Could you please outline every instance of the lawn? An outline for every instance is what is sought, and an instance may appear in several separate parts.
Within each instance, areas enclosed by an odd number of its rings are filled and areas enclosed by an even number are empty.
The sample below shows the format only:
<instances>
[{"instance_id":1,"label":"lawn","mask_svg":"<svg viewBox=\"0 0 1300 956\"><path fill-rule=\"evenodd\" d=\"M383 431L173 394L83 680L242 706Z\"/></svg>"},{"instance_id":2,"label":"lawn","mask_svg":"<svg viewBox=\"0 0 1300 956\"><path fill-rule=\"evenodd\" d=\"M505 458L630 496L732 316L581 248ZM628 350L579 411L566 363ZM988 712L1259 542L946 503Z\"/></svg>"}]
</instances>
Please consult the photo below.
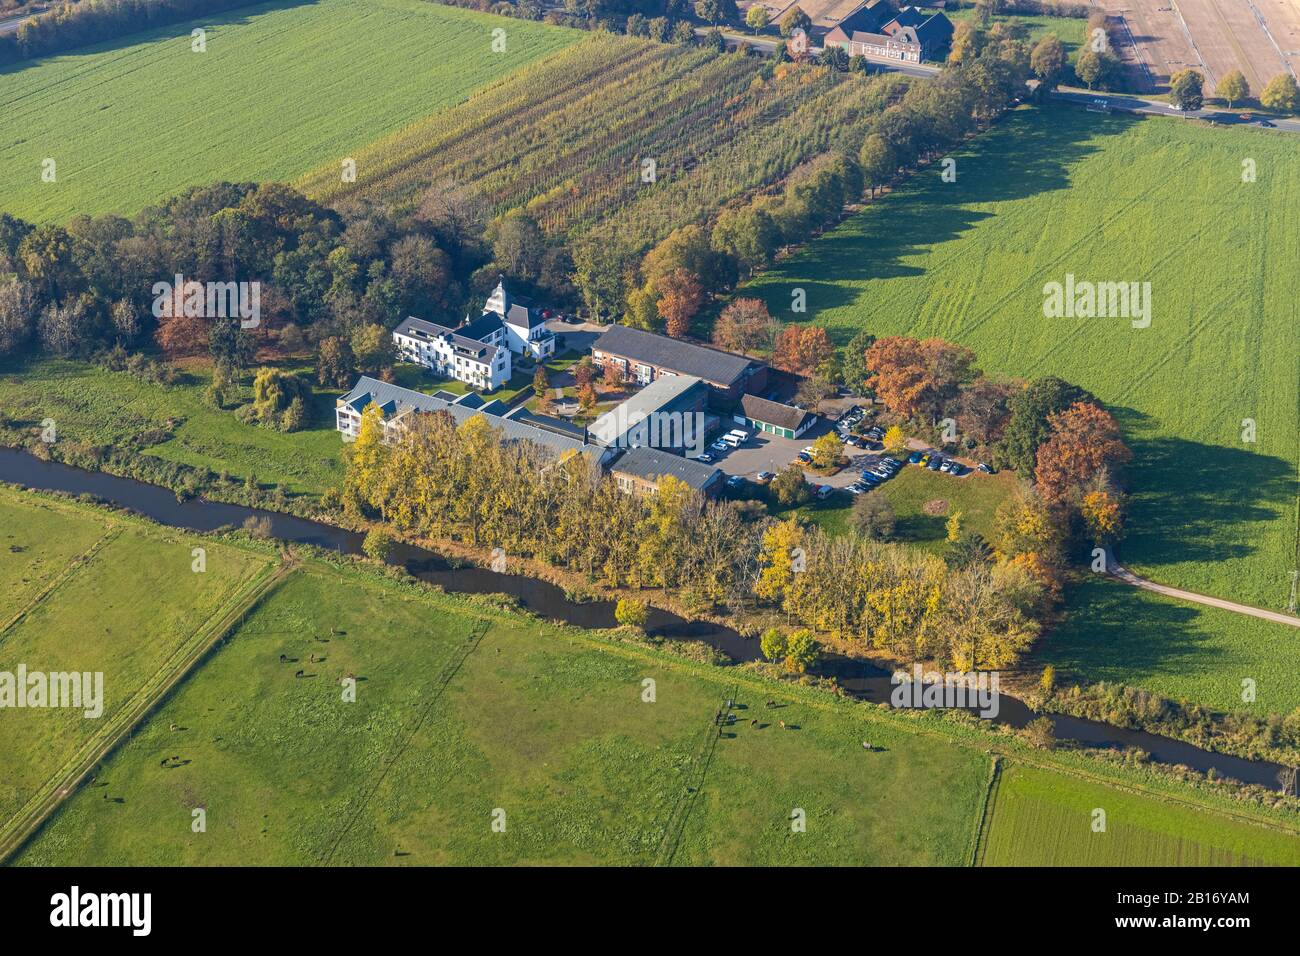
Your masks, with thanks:
<instances>
[{"instance_id":1,"label":"lawn","mask_svg":"<svg viewBox=\"0 0 1300 956\"><path fill-rule=\"evenodd\" d=\"M414 0L316 0L312 3L269 3L138 34L8 70L0 87L0 113L6 120L0 139L0 180L6 184L0 210L39 222L66 220L75 214L133 213L188 186L216 181L289 181L325 163L337 166L361 147L420 118L467 99L471 91L583 36L580 32L517 19L506 19ZM191 51L191 29L206 28L206 52ZM42 162L56 160L56 182L42 181ZM504 51L493 52L495 30L503 30Z\"/></svg>"},{"instance_id":2,"label":"lawn","mask_svg":"<svg viewBox=\"0 0 1300 956\"><path fill-rule=\"evenodd\" d=\"M146 448L147 455L228 474L240 482L252 473L262 485L277 484L291 494L317 494L342 480L341 440L335 426L333 406L338 390L316 389L309 428L291 434L238 421L232 409L218 410L202 401L208 373L200 368L186 371L183 383L169 387L147 382L124 372L111 372L83 363L46 359L0 368L0 410L22 425L34 425L49 417L56 422L58 438L88 445L124 446L133 436L165 426L172 437ZM246 381L242 401L251 400Z\"/></svg>"},{"instance_id":3,"label":"lawn","mask_svg":"<svg viewBox=\"0 0 1300 956\"><path fill-rule=\"evenodd\" d=\"M1005 472L992 476L972 473L960 479L909 464L894 478L880 485L877 490L886 497L894 510L896 519L895 541L912 545L938 554L948 548L946 522L954 512L961 511L961 529L980 533L986 540L993 541L994 516L999 505L1013 493L1016 483L1014 474ZM851 525L853 501L846 493L837 493L825 501L814 501L795 509L768 509L775 516L783 518L795 513L831 534L847 533ZM925 505L935 504L929 514ZM941 510L937 503L943 503L947 506Z\"/></svg>"},{"instance_id":4,"label":"lawn","mask_svg":"<svg viewBox=\"0 0 1300 956\"><path fill-rule=\"evenodd\" d=\"M758 690L731 691L726 672L712 673L517 616L485 613L470 602L402 588L310 562L251 614L243 627L108 762L96 783L76 794L22 853L23 864L336 864L677 863L964 864L971 855L988 766L983 752L873 721L855 707L814 705L773 691L781 706L770 711ZM712 718L727 694L737 696L740 720L718 739ZM358 676L356 703L342 702L338 678ZM191 810L207 810L207 833L191 832ZM795 834L789 821L796 808L806 813L807 832ZM644 679L655 680L655 702L642 702ZM497 809L504 811L505 833L491 827ZM860 741L869 735L879 751L865 754ZM180 756L183 766L162 766L167 756Z\"/></svg>"},{"instance_id":5,"label":"lawn","mask_svg":"<svg viewBox=\"0 0 1300 956\"><path fill-rule=\"evenodd\" d=\"M999 377L1057 374L1092 391L1117 415L1135 452L1128 536L1121 549L1126 565L1155 580L1275 609L1285 606L1297 557L1300 351L1294 303L1300 298L1300 271L1276 267L1300 255L1300 232L1282 211L1300 205L1300 155L1287 139L1261 131L1218 130L1169 119L1141 119L1049 107L1020 109L956 157L957 181L944 184L935 169L925 171L747 286L742 294L762 296L778 317L788 318L793 289L805 290L811 318L843 345L862 327L876 334L938 335L973 347L983 370ZM1045 319L1043 284L1069 275L1093 281L1150 281L1153 306L1150 328L1134 328L1130 319ZM1243 156L1255 160L1257 182L1242 183ZM1255 441L1243 441L1244 421L1253 423Z\"/></svg>"},{"instance_id":6,"label":"lawn","mask_svg":"<svg viewBox=\"0 0 1300 956\"><path fill-rule=\"evenodd\" d=\"M1067 595L1071 614L1036 648L1032 667L1052 663L1064 681L1103 680L1143 687L1174 699L1193 700L1220 710L1246 710L1261 714L1287 714L1300 707L1300 629L1222 610L1171 599L1099 576L1089 575ZM1251 703L1242 702L1242 680L1254 679L1257 698Z\"/></svg>"},{"instance_id":7,"label":"lawn","mask_svg":"<svg viewBox=\"0 0 1300 956\"><path fill-rule=\"evenodd\" d=\"M134 708L182 665L185 655L204 639L207 625L240 600L272 563L264 556L76 505L39 498L0 485L0 544L6 547L0 577L19 586L13 591L5 589L0 617L0 671L14 673L21 664L30 672L86 671L103 673L103 715L89 720L81 710L22 708L5 710L0 745L0 838L19 810L48 791L49 785L91 746L113 731L118 717ZM193 571L193 547L205 548L205 568Z\"/></svg>"},{"instance_id":8,"label":"lawn","mask_svg":"<svg viewBox=\"0 0 1300 956\"><path fill-rule=\"evenodd\" d=\"M1139 793L1114 788L1066 774L1014 764L1003 771L995 788L991 818L981 845L981 864L987 866L1300 866L1300 834L1257 825ZM1093 829L1098 810L1104 811L1104 830Z\"/></svg>"},{"instance_id":9,"label":"lawn","mask_svg":"<svg viewBox=\"0 0 1300 956\"><path fill-rule=\"evenodd\" d=\"M1068 58L1072 59L1075 53L1084 43L1087 37L1087 20L1083 18L1017 14L994 17L994 21L1018 22L1024 24L1028 31L1029 43L1035 44L1048 34L1055 34L1061 42ZM951 10L945 11L945 15L955 24L962 21L976 21L976 10L972 8L964 8L955 11Z\"/></svg>"}]
</instances>

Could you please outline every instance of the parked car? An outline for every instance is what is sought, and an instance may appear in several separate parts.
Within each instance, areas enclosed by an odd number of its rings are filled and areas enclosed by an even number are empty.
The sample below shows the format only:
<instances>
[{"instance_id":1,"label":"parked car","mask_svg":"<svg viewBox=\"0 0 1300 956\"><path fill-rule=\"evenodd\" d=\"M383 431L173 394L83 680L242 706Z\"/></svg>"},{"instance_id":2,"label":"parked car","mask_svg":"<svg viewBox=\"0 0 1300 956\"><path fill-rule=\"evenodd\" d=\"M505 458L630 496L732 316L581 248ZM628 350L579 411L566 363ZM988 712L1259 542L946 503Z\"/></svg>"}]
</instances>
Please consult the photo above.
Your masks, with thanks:
<instances>
[{"instance_id":1,"label":"parked car","mask_svg":"<svg viewBox=\"0 0 1300 956\"><path fill-rule=\"evenodd\" d=\"M869 437L878 439L883 438L885 431L881 426L872 426L863 433Z\"/></svg>"},{"instance_id":2,"label":"parked car","mask_svg":"<svg viewBox=\"0 0 1300 956\"><path fill-rule=\"evenodd\" d=\"M874 451L881 451L884 447L882 443L876 440L864 439L863 444L859 447Z\"/></svg>"},{"instance_id":3,"label":"parked car","mask_svg":"<svg viewBox=\"0 0 1300 956\"><path fill-rule=\"evenodd\" d=\"M855 496L862 494L869 489L868 486L856 482L853 484L848 486L845 490L850 494Z\"/></svg>"},{"instance_id":4,"label":"parked car","mask_svg":"<svg viewBox=\"0 0 1300 956\"><path fill-rule=\"evenodd\" d=\"M920 451L914 451L909 456L908 461L912 464L917 464L921 462L923 456Z\"/></svg>"},{"instance_id":5,"label":"parked car","mask_svg":"<svg viewBox=\"0 0 1300 956\"><path fill-rule=\"evenodd\" d=\"M734 489L741 487L745 481L744 477L739 475L732 475L726 479L725 484L727 488Z\"/></svg>"},{"instance_id":6,"label":"parked car","mask_svg":"<svg viewBox=\"0 0 1300 956\"><path fill-rule=\"evenodd\" d=\"M764 485L768 484L776 477L775 473L765 470L757 473L754 480L759 484Z\"/></svg>"},{"instance_id":7,"label":"parked car","mask_svg":"<svg viewBox=\"0 0 1300 956\"><path fill-rule=\"evenodd\" d=\"M943 461L941 457L936 456L931 457L926 467L932 471L938 471L940 468Z\"/></svg>"},{"instance_id":8,"label":"parked car","mask_svg":"<svg viewBox=\"0 0 1300 956\"><path fill-rule=\"evenodd\" d=\"M713 455L706 451L707 452L702 452L698 455L694 456L694 460L706 464L711 464L716 460Z\"/></svg>"},{"instance_id":9,"label":"parked car","mask_svg":"<svg viewBox=\"0 0 1300 956\"><path fill-rule=\"evenodd\" d=\"M813 460L812 456L805 452L800 452L795 461L799 464L804 466L811 465Z\"/></svg>"},{"instance_id":10,"label":"parked car","mask_svg":"<svg viewBox=\"0 0 1300 956\"><path fill-rule=\"evenodd\" d=\"M977 470L986 474L992 474L996 473L996 470L986 463L981 462L977 466Z\"/></svg>"},{"instance_id":11,"label":"parked car","mask_svg":"<svg viewBox=\"0 0 1300 956\"><path fill-rule=\"evenodd\" d=\"M824 500L830 497L834 490L830 485L823 484L816 489L815 494L818 499Z\"/></svg>"},{"instance_id":12,"label":"parked car","mask_svg":"<svg viewBox=\"0 0 1300 956\"><path fill-rule=\"evenodd\" d=\"M1276 124L1273 122L1266 119L1260 119L1258 122L1258 126L1266 128L1275 128Z\"/></svg>"},{"instance_id":13,"label":"parked car","mask_svg":"<svg viewBox=\"0 0 1300 956\"><path fill-rule=\"evenodd\" d=\"M727 442L720 439L710 445L711 449L718 452L726 452L730 447Z\"/></svg>"},{"instance_id":14,"label":"parked car","mask_svg":"<svg viewBox=\"0 0 1300 956\"><path fill-rule=\"evenodd\" d=\"M948 460L944 460L939 467L939 471L942 473L949 473L951 470L952 462Z\"/></svg>"}]
</instances>

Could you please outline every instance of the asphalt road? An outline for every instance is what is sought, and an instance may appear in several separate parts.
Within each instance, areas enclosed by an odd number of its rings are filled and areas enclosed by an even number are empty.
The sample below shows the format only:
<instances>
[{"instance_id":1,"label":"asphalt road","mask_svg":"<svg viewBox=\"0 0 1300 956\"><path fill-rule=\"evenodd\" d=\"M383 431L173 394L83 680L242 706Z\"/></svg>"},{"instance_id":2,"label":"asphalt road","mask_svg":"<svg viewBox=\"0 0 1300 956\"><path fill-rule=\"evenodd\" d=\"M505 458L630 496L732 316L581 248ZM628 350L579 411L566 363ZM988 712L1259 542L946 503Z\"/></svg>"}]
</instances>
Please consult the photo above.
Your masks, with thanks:
<instances>
[{"instance_id":1,"label":"asphalt road","mask_svg":"<svg viewBox=\"0 0 1300 956\"><path fill-rule=\"evenodd\" d=\"M1239 113L1246 111L1204 110L1185 112L1177 110L1167 102L1128 95L1099 92L1056 90L1050 94L1052 99L1084 107L1099 99L1104 99L1110 109L1138 114L1168 116L1201 120L1227 126L1259 126L1259 120L1242 120ZM1300 134L1300 118L1285 119L1269 119L1275 130Z\"/></svg>"}]
</instances>

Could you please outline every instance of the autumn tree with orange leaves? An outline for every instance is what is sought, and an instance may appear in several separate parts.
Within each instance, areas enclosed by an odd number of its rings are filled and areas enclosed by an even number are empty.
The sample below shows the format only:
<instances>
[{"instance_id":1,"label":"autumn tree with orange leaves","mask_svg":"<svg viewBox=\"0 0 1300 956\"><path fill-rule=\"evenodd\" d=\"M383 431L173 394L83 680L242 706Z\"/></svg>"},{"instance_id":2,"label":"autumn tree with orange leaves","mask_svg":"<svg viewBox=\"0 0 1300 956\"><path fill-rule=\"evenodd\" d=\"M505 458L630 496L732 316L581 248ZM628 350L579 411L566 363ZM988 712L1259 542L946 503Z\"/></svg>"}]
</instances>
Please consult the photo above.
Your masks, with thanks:
<instances>
[{"instance_id":1,"label":"autumn tree with orange leaves","mask_svg":"<svg viewBox=\"0 0 1300 956\"><path fill-rule=\"evenodd\" d=\"M722 311L714 325L711 342L721 348L746 354L770 348L773 344L778 325L763 301L755 298L739 298L728 304Z\"/></svg>"},{"instance_id":2,"label":"autumn tree with orange leaves","mask_svg":"<svg viewBox=\"0 0 1300 956\"><path fill-rule=\"evenodd\" d=\"M1049 417L1050 438L1038 448L1035 481L1045 500L1055 503L1066 501L1081 491L1086 484L1130 460L1132 455L1124 441L1118 424L1112 416L1098 405L1087 402L1076 402L1065 410Z\"/></svg>"},{"instance_id":3,"label":"autumn tree with orange leaves","mask_svg":"<svg viewBox=\"0 0 1300 956\"><path fill-rule=\"evenodd\" d=\"M665 321L667 334L675 338L682 338L689 333L691 321L698 312L705 299L704 289L697 278L685 268L677 268L658 280L656 285L660 295L657 305L658 314Z\"/></svg>"},{"instance_id":4,"label":"autumn tree with orange leaves","mask_svg":"<svg viewBox=\"0 0 1300 956\"><path fill-rule=\"evenodd\" d=\"M975 354L970 350L938 338L920 340L903 336L889 336L877 340L866 352L866 369L875 376L873 383L877 397L894 412L905 417L927 416L932 420L937 419L948 403L958 396L961 384L974 377Z\"/></svg>"},{"instance_id":5,"label":"autumn tree with orange leaves","mask_svg":"<svg viewBox=\"0 0 1300 956\"><path fill-rule=\"evenodd\" d=\"M825 329L819 326L787 326L778 335L775 344L772 364L785 371L802 375L810 375L825 363L834 358L835 350Z\"/></svg>"}]
</instances>

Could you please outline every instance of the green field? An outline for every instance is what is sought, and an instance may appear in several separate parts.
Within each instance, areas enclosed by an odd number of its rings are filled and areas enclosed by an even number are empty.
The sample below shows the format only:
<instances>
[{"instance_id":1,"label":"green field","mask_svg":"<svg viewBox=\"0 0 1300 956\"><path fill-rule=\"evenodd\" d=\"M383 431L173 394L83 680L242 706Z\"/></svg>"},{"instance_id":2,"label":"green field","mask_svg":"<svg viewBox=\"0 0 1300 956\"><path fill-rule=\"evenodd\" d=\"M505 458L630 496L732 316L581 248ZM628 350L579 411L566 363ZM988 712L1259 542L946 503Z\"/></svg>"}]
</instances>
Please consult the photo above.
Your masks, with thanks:
<instances>
[{"instance_id":1,"label":"green field","mask_svg":"<svg viewBox=\"0 0 1300 956\"><path fill-rule=\"evenodd\" d=\"M287 181L324 164L338 165L355 150L419 118L464 100L472 90L582 36L578 31L464 11L417 0L318 0L312 3L270 3L152 31L8 70L0 84L0 182L6 183L0 210L39 222L65 220L75 214L130 213L192 185L219 181ZM206 52L191 52L191 28L206 28ZM57 164L57 181L41 181L42 162L51 157ZM493 52L493 30L504 29L505 51Z\"/></svg>"},{"instance_id":2,"label":"green field","mask_svg":"<svg viewBox=\"0 0 1300 956\"><path fill-rule=\"evenodd\" d=\"M402 591L348 572L308 565L259 607L239 632L106 764L100 783L75 795L21 857L26 863L227 864L782 863L960 864L969 859L988 766L980 752L887 727L865 727L847 710L789 702L769 711L757 691L739 694L741 720L718 740L711 719L729 688L723 673L705 678L635 649L593 643L581 635L517 617L477 615L464 601ZM349 672L359 677L356 703L342 702L337 678ZM807 812L807 833L793 834L788 821L795 807ZM207 808L208 832L191 833L191 810ZM492 832L490 815L496 807L506 811L506 833ZM657 681L655 703L641 702L643 679ZM882 751L867 755L860 744L867 732ZM160 765L171 754L189 762L176 768Z\"/></svg>"},{"instance_id":3,"label":"green field","mask_svg":"<svg viewBox=\"0 0 1300 956\"><path fill-rule=\"evenodd\" d=\"M946 525L949 516L959 510L962 514L962 530L980 533L989 542L993 537L994 517L998 507L1014 491L1016 479L1013 473L1003 473L993 476L972 473L962 478L954 478L909 464L897 476L878 487L895 510L896 524L894 540L913 545L939 554L948 548ZM845 533L850 529L853 501L844 493L839 493L823 502L815 501L792 511L831 534ZM929 502L946 501L948 509L941 514L928 514L924 508ZM773 510L777 517L786 517L788 510Z\"/></svg>"},{"instance_id":4,"label":"green field","mask_svg":"<svg viewBox=\"0 0 1300 956\"><path fill-rule=\"evenodd\" d=\"M1001 773L994 793L991 817L981 841L980 862L986 866L1300 866L1300 835L1200 811L1188 806L1095 783L1066 774L1013 764ZM1094 831L1097 810L1104 810L1104 831Z\"/></svg>"},{"instance_id":5,"label":"green field","mask_svg":"<svg viewBox=\"0 0 1300 956\"><path fill-rule=\"evenodd\" d=\"M1300 204L1300 156L1288 140L1260 132L1222 131L1164 119L1143 120L1058 108L1019 110L957 157L958 179L949 185L928 169L748 286L744 293L763 295L776 315L788 317L792 288L804 288L813 317L843 343L862 327L876 334L939 335L974 348L984 371L997 376L1059 375L1096 393L1118 417L1136 456L1130 471L1132 506L1121 557L1134 570L1157 581L1277 610L1285 606L1297 560L1300 345L1294 304L1300 296L1300 272L1275 266L1300 254L1300 234L1282 211ZM1151 281L1151 327L1137 330L1128 319L1046 319L1043 286L1069 274L1096 281ZM1258 181L1241 183L1242 157L1255 159ZM1281 626L1255 656L1262 662L1289 629ZM1244 419L1254 421L1256 442L1242 442ZM1157 646L1161 633L1152 623L1144 638Z\"/></svg>"},{"instance_id":6,"label":"green field","mask_svg":"<svg viewBox=\"0 0 1300 956\"><path fill-rule=\"evenodd\" d=\"M126 446L134 436L167 426L172 437L147 447L145 454L219 473L224 470L237 482L254 473L259 483L280 485L290 494L317 494L342 479L341 440L335 426L333 406L338 390L316 389L310 427L291 434L240 422L230 409L218 410L204 403L202 396L207 384L207 372L188 371L178 385L165 386L143 381L127 373L107 371L84 363L48 359L0 369L0 410L22 426L33 426L50 417L56 422L59 439L86 445ZM251 401L246 381L240 401Z\"/></svg>"},{"instance_id":7,"label":"green field","mask_svg":"<svg viewBox=\"0 0 1300 956\"><path fill-rule=\"evenodd\" d=\"M393 582L369 573L307 559L281 578L221 644L61 806L14 860L22 864L252 865L381 864L967 865L974 857L988 792L990 736L943 723L890 717L866 707L539 621L479 602ZM250 578L271 563L250 551L206 539L209 565L202 588L188 566L192 538L83 505L0 489L5 581L28 585L5 612L33 602L37 577L73 571L17 625L0 636L0 670L18 659L105 670L110 708L119 702L123 675L137 681L201 621L242 596L232 574ZM1248 825L1206 808L1134 795L1050 769L1004 774L985 828L984 862L1075 862L1080 846L1067 839L1083 805L1107 807L1112 842L1087 846L1086 862L1208 862L1295 862L1300 845L1283 831ZM5 716L6 808L49 776L76 736L18 710ZM718 735L712 717L729 697L739 719ZM117 532L90 561L75 563L109 529ZM341 678L356 677L356 701L343 700ZM193 810L204 809L207 830L195 833ZM45 535L60 535L56 549L38 547ZM789 825L798 810L807 824L803 833ZM643 700L646 678L654 680L654 701ZM504 811L504 833L491 827L497 810ZM91 620L80 611L89 605L103 610Z\"/></svg>"},{"instance_id":8,"label":"green field","mask_svg":"<svg viewBox=\"0 0 1300 956\"><path fill-rule=\"evenodd\" d=\"M0 735L0 838L18 811L45 792L55 778L114 728L116 720L175 672L194 644L203 640L208 625L243 597L272 564L266 558L221 544L196 539L77 506L33 498L0 485L0 581L7 585L0 594L0 671L14 674L20 664L30 672L86 671L103 673L103 714L88 720L80 709L18 708L4 711L4 733ZM206 568L200 573L192 570L192 548L199 544L206 549Z\"/></svg>"},{"instance_id":9,"label":"green field","mask_svg":"<svg viewBox=\"0 0 1300 956\"><path fill-rule=\"evenodd\" d=\"M1260 714L1288 714L1300 706L1300 629L1224 610L1171 599L1096 575L1088 575L1070 594L1071 613L1034 652L1034 666L1052 663L1063 680L1105 681L1139 686L1171 698L1192 700L1222 711L1244 710ZM1256 699L1251 703L1242 702L1242 682L1246 677L1256 681Z\"/></svg>"}]
</instances>

